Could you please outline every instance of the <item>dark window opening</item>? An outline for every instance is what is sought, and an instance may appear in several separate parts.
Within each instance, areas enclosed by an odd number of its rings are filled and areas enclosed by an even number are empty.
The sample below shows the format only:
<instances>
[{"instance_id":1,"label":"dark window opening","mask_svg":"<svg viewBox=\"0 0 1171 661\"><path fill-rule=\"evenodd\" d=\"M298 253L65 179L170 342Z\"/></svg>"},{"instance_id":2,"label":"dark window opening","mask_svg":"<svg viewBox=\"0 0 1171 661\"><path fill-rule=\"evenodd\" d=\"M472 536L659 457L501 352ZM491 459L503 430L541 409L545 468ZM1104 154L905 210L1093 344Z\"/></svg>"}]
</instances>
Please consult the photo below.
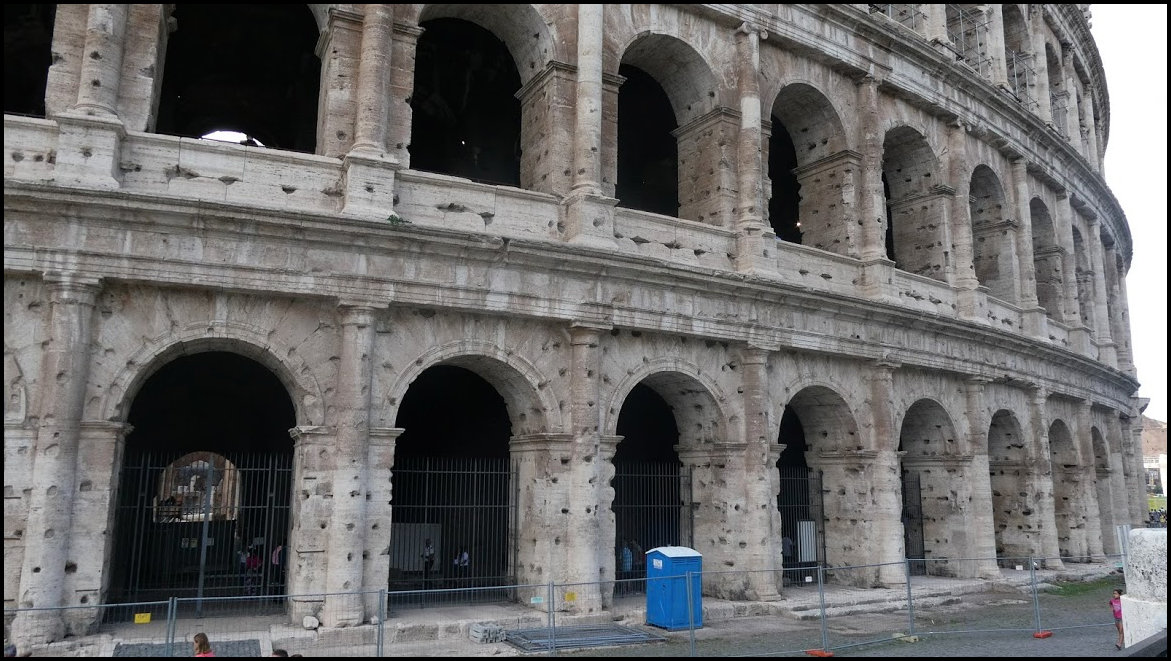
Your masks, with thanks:
<instances>
[{"instance_id":1,"label":"dark window opening","mask_svg":"<svg viewBox=\"0 0 1171 661\"><path fill-rule=\"evenodd\" d=\"M480 182L512 186L520 186L520 144L521 104L516 94L522 85L515 64L506 45L492 33L470 22L458 19L444 18L425 21L420 25L426 30L418 40L414 76L414 90L410 102L413 114L410 153L412 169L463 177Z\"/></svg>"},{"instance_id":2,"label":"dark window opening","mask_svg":"<svg viewBox=\"0 0 1171 661\"><path fill-rule=\"evenodd\" d=\"M199 138L220 130L238 132L267 147L311 153L316 150L316 139L320 60L315 54L318 30L311 12L305 5L255 4L223 5L179 4L172 14L178 28L169 36L156 128L159 133Z\"/></svg>"},{"instance_id":3,"label":"dark window opening","mask_svg":"<svg viewBox=\"0 0 1171 661\"><path fill-rule=\"evenodd\" d=\"M800 185L793 171L797 166L797 158L794 144L785 126L774 115L772 135L770 135L768 172L772 183L772 196L769 202L770 223L777 237L782 240L794 243L801 243L802 233L799 215Z\"/></svg>"},{"instance_id":4,"label":"dark window opening","mask_svg":"<svg viewBox=\"0 0 1171 661\"><path fill-rule=\"evenodd\" d=\"M10 4L5 6L4 42L5 81L4 113L44 117L46 112L45 100L48 71L51 64L51 46L55 16L56 4Z\"/></svg>"},{"instance_id":5,"label":"dark window opening","mask_svg":"<svg viewBox=\"0 0 1171 661\"><path fill-rule=\"evenodd\" d=\"M791 570L784 573L783 580L785 584L802 584L811 574L797 569L813 567L825 557L824 544L825 533L820 472L809 469L805 456L808 449L804 428L793 408L786 408L781 420L778 442L786 446L775 464L780 477L777 507L781 521L781 549L784 568Z\"/></svg>"},{"instance_id":6,"label":"dark window opening","mask_svg":"<svg viewBox=\"0 0 1171 661\"><path fill-rule=\"evenodd\" d=\"M618 146L616 196L619 200L619 206L677 217L679 212L678 177L678 141L672 133L677 127L673 110L665 92L654 78L634 66L622 64L618 72L626 79L618 91Z\"/></svg>"},{"instance_id":7,"label":"dark window opening","mask_svg":"<svg viewBox=\"0 0 1171 661\"><path fill-rule=\"evenodd\" d=\"M891 203L891 193L886 174L884 172L881 177L883 189L883 197L885 205L886 222L885 235L885 247L886 257L890 260L895 262L896 268L900 268L896 257L895 242L893 222L893 213Z\"/></svg>"}]
</instances>

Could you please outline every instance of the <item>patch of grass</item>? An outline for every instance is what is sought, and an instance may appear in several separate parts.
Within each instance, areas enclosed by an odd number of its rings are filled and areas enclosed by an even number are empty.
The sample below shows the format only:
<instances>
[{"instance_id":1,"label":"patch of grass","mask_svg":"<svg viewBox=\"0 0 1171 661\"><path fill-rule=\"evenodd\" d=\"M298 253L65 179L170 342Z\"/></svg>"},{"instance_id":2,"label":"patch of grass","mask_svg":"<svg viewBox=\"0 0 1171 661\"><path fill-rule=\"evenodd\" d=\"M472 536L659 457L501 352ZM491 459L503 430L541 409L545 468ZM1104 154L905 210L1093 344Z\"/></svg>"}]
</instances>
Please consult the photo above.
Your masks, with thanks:
<instances>
[{"instance_id":1,"label":"patch of grass","mask_svg":"<svg viewBox=\"0 0 1171 661\"><path fill-rule=\"evenodd\" d=\"M1118 578L1107 577L1092 581L1078 582L1068 582L1056 583L1053 590L1048 593L1065 597L1073 597L1085 595L1091 593L1103 593L1109 595L1110 591L1119 586L1120 582Z\"/></svg>"},{"instance_id":2,"label":"patch of grass","mask_svg":"<svg viewBox=\"0 0 1171 661\"><path fill-rule=\"evenodd\" d=\"M1148 509L1151 510L1165 509L1167 505L1167 498L1165 495L1159 496L1148 495L1147 499L1148 501Z\"/></svg>"}]
</instances>

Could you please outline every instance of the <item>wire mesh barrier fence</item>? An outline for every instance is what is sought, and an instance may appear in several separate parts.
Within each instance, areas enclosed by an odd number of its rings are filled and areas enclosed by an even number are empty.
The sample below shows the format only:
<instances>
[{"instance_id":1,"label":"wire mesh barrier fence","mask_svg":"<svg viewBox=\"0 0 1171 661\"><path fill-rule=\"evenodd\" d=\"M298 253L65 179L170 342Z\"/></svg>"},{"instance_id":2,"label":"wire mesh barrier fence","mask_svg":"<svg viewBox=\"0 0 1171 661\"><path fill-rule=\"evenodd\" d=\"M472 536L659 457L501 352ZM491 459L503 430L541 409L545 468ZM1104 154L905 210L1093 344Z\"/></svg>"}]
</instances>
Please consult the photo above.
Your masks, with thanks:
<instances>
[{"instance_id":1,"label":"wire mesh barrier fence","mask_svg":"<svg viewBox=\"0 0 1171 661\"><path fill-rule=\"evenodd\" d=\"M850 567L805 566L769 571L672 571L672 564L647 563L648 575L600 582L461 586L446 583L429 589L351 593L217 597L173 597L167 600L49 609L5 609L5 639L9 641L14 619L63 621L69 636L35 651L39 654L102 656L190 656L195 633L206 633L217 656L268 656L274 648L309 656L395 656L404 645L459 641L461 645L496 644L493 654L543 653L596 656L714 656L871 655L866 652L905 641L1005 641L1006 645L1054 637L1113 640L1113 617L1108 603L1112 588L1125 588L1119 555L1087 562L1071 562L1069 558L928 559Z\"/></svg>"}]
</instances>

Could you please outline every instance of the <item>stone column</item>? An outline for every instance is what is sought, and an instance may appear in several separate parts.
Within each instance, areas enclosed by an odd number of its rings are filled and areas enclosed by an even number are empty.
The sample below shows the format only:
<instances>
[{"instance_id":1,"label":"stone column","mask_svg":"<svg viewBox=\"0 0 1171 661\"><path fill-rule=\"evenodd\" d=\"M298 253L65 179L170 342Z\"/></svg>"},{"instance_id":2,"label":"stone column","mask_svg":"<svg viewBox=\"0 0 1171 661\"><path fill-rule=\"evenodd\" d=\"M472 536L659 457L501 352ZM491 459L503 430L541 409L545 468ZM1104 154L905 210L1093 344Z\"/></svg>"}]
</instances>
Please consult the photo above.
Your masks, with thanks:
<instances>
[{"instance_id":1,"label":"stone column","mask_svg":"<svg viewBox=\"0 0 1171 661\"><path fill-rule=\"evenodd\" d=\"M288 561L287 592L292 595L289 611L289 623L299 626L306 615L319 615L323 604L323 594L329 590L326 583L331 519L334 430L324 426L301 425L288 430L294 444L293 482L295 495L292 501L291 514L292 523L286 553Z\"/></svg>"},{"instance_id":2,"label":"stone column","mask_svg":"<svg viewBox=\"0 0 1171 661\"><path fill-rule=\"evenodd\" d=\"M326 586L329 593L354 593L369 588L364 581L364 560L366 524L366 504L369 449L369 431L371 396L371 365L374 335L373 308L365 305L343 304L339 307L340 347L334 405L337 429L332 478L333 499L329 522L330 537L328 541ZM363 600L359 594L329 594L323 613L323 623L330 627L359 625L365 622Z\"/></svg>"},{"instance_id":3,"label":"stone column","mask_svg":"<svg viewBox=\"0 0 1171 661\"><path fill-rule=\"evenodd\" d=\"M548 596L545 584L550 581L558 581L569 572L568 564L578 551L570 548L577 542L570 538L569 524L574 494L572 486L576 483L578 467L573 466L574 444L571 434L533 434L512 437L510 441L511 455L515 467L518 521L512 533L517 540L517 565L515 569L518 583L524 587L518 589L518 603L529 604L531 597L541 597L538 610L545 610ZM616 444L615 440L612 446L602 448L599 459L609 462ZM599 573L612 578L614 560L610 559L608 564L599 568ZM565 611L571 607L561 594L553 608ZM600 556L613 555L604 550L613 548L612 532L609 545L595 550ZM613 493L611 489L602 514L609 514ZM604 482L606 488L614 474L611 467ZM613 518L612 513L609 518L612 531Z\"/></svg>"},{"instance_id":4,"label":"stone column","mask_svg":"<svg viewBox=\"0 0 1171 661\"><path fill-rule=\"evenodd\" d=\"M418 38L425 32L421 27L395 24L392 45L390 94L391 98L390 114L392 119L388 128L388 149L402 168L410 168L410 155L408 147L411 139L413 111L409 102L414 93L414 73Z\"/></svg>"},{"instance_id":5,"label":"stone column","mask_svg":"<svg viewBox=\"0 0 1171 661\"><path fill-rule=\"evenodd\" d=\"M1118 290L1116 300L1118 313L1116 331L1113 337L1117 346L1121 342L1124 348L1118 350L1118 368L1132 378L1137 378L1137 374L1134 360L1129 308L1129 300L1126 285L1126 273L1119 269L1116 279Z\"/></svg>"},{"instance_id":6,"label":"stone column","mask_svg":"<svg viewBox=\"0 0 1171 661\"><path fill-rule=\"evenodd\" d=\"M91 4L89 8L76 104L66 111L54 116L59 128L55 175L57 182L109 190L120 187L120 171L121 143L125 136L125 128L118 116L117 106L128 11L128 4Z\"/></svg>"},{"instance_id":7,"label":"stone column","mask_svg":"<svg viewBox=\"0 0 1171 661\"><path fill-rule=\"evenodd\" d=\"M988 33L988 51L992 60L991 69L991 83L1009 89L1009 84L1007 74L1007 64L1005 58L1005 44L1002 6L998 4L989 4L987 14L990 27Z\"/></svg>"},{"instance_id":8,"label":"stone column","mask_svg":"<svg viewBox=\"0 0 1171 661\"><path fill-rule=\"evenodd\" d=\"M1045 45L1045 36L1046 28L1041 5L1030 5L1028 9L1029 17L1029 30L1036 71L1035 99L1038 104L1038 113L1042 120L1048 123L1052 122L1051 94L1049 78L1048 61Z\"/></svg>"},{"instance_id":9,"label":"stone column","mask_svg":"<svg viewBox=\"0 0 1171 661\"><path fill-rule=\"evenodd\" d=\"M613 562L614 534L609 505L613 500L605 495L613 469L603 449L601 405L601 339L606 328L575 324L570 330L571 362L569 403L572 468L566 488L569 492L567 519L565 582L578 583L576 600L565 605L566 609L585 614L601 612L610 597L598 582L608 578L603 569L608 562Z\"/></svg>"},{"instance_id":10,"label":"stone column","mask_svg":"<svg viewBox=\"0 0 1171 661\"><path fill-rule=\"evenodd\" d=\"M343 159L353 146L357 108L358 88L357 84L364 18L356 9L359 5L330 5L326 26L318 41L315 53L321 61L321 81L346 81L350 84L323 85L320 93L318 126L315 153L320 156Z\"/></svg>"},{"instance_id":11,"label":"stone column","mask_svg":"<svg viewBox=\"0 0 1171 661\"><path fill-rule=\"evenodd\" d=\"M1056 238L1062 251L1062 275L1064 287L1063 295L1064 301L1062 322L1071 329L1079 327L1081 323L1078 301L1076 278L1076 258L1073 239L1072 214L1068 191L1062 191L1057 194L1055 226Z\"/></svg>"},{"instance_id":12,"label":"stone column","mask_svg":"<svg viewBox=\"0 0 1171 661\"><path fill-rule=\"evenodd\" d=\"M1106 297L1106 289L1103 266L1103 248L1100 235L1100 227L1097 217L1088 217L1087 222L1088 228L1087 249L1091 258L1091 267L1094 272L1094 286L1095 336L1099 349L1099 361L1116 368L1117 364L1117 357L1111 333Z\"/></svg>"},{"instance_id":13,"label":"stone column","mask_svg":"<svg viewBox=\"0 0 1171 661\"><path fill-rule=\"evenodd\" d=\"M991 473L988 452L988 431L991 423L985 400L985 389L989 379L982 377L970 377L965 381L968 433L968 446L960 452L971 456L969 479L971 484L971 513L969 520L973 528L969 546L965 553L969 556L978 560L974 575L984 578L996 578L1000 576L996 556L995 524L992 498Z\"/></svg>"},{"instance_id":14,"label":"stone column","mask_svg":"<svg viewBox=\"0 0 1171 661\"><path fill-rule=\"evenodd\" d=\"M776 236L764 222L763 205L762 117L759 84L760 67L759 54L761 34L748 23L742 23L736 33L736 65L740 107L740 123L737 141L737 176L738 193L735 226L737 247L736 267L739 272L754 272L771 270L764 267L772 254Z\"/></svg>"},{"instance_id":15,"label":"stone column","mask_svg":"<svg viewBox=\"0 0 1171 661\"><path fill-rule=\"evenodd\" d=\"M92 551L83 545L73 549L73 509L78 490L77 478L78 444L91 359L93 309L101 281L71 273L53 273L44 275L49 297L46 339L39 384L39 424L36 436L26 530L35 533L26 535L19 593L15 604L20 608L53 608L75 605L65 592L66 566L76 564L76 558ZM12 636L19 649L60 640L66 633L61 611L20 611L12 624Z\"/></svg>"},{"instance_id":16,"label":"stone column","mask_svg":"<svg viewBox=\"0 0 1171 661\"><path fill-rule=\"evenodd\" d=\"M743 392L744 411L745 471L743 476L744 496L745 547L739 559L740 567L748 572L745 577L744 590L749 599L758 601L777 599L781 587L782 574L779 570L783 563L780 542L783 535L775 487L777 471L776 463L782 448L775 442L776 426L772 423L767 366L770 350L762 347L749 346L741 351L741 385Z\"/></svg>"},{"instance_id":17,"label":"stone column","mask_svg":"<svg viewBox=\"0 0 1171 661\"><path fill-rule=\"evenodd\" d=\"M1117 416L1122 440L1123 460L1128 506L1128 522L1135 527L1145 527L1148 516L1145 471L1142 466L1141 409L1136 407L1133 413L1129 412Z\"/></svg>"},{"instance_id":18,"label":"stone column","mask_svg":"<svg viewBox=\"0 0 1171 661\"><path fill-rule=\"evenodd\" d=\"M393 15L394 5L380 4L366 4L364 8L360 54L358 64L356 97L357 103L354 143L343 161L345 199L343 213L384 220L393 214L394 172L399 164L392 153L388 153L387 142L389 117Z\"/></svg>"},{"instance_id":19,"label":"stone column","mask_svg":"<svg viewBox=\"0 0 1171 661\"><path fill-rule=\"evenodd\" d=\"M1012 161L1012 174L1015 202L1021 228L1020 234L1021 240L1016 242L1018 263L1021 276L1021 290L1020 305L1022 311L1024 331L1034 337L1047 337L1047 332L1044 309L1039 307L1037 295L1036 272L1034 260L1030 204L1031 199L1026 164L1022 157Z\"/></svg>"},{"instance_id":20,"label":"stone column","mask_svg":"<svg viewBox=\"0 0 1171 661\"><path fill-rule=\"evenodd\" d=\"M1095 465L1091 430L1092 424L1091 408L1093 404L1088 400L1083 400L1077 411L1077 434L1076 441L1081 463L1080 467L1083 481L1082 498L1085 512L1088 553L1096 561L1104 561L1103 529L1098 498L1096 465Z\"/></svg>"},{"instance_id":21,"label":"stone column","mask_svg":"<svg viewBox=\"0 0 1171 661\"><path fill-rule=\"evenodd\" d=\"M1079 127L1079 119L1080 109L1075 78L1073 74L1073 67L1067 64L1072 54L1072 43L1064 42L1061 46L1062 68L1062 82L1067 98L1065 121L1064 129L1069 141L1079 153L1084 153L1084 149L1081 143L1081 135Z\"/></svg>"},{"instance_id":22,"label":"stone column","mask_svg":"<svg viewBox=\"0 0 1171 661\"><path fill-rule=\"evenodd\" d=\"M388 559L391 540L393 513L392 500L394 459L397 439L405 430L401 428L370 428L367 458L367 495L365 519L366 525L363 577L367 590L378 590L388 585L390 569ZM378 593L370 592L364 595L364 607L371 616L379 613Z\"/></svg>"},{"instance_id":23,"label":"stone column","mask_svg":"<svg viewBox=\"0 0 1171 661\"><path fill-rule=\"evenodd\" d=\"M1047 392L1040 386L1031 387L1029 403L1030 419L1032 430L1032 442L1028 445L1029 455L1027 460L1029 479L1026 489L1035 494L1035 504L1038 510L1037 520L1040 538L1038 544L1030 551L1034 555L1038 555L1044 558L1045 567L1051 569L1060 569L1064 567L1061 561L1055 515L1055 492L1053 484L1054 475L1048 437L1048 419L1046 410Z\"/></svg>"},{"instance_id":24,"label":"stone column","mask_svg":"<svg viewBox=\"0 0 1171 661\"><path fill-rule=\"evenodd\" d=\"M1099 166L1099 152L1097 136L1097 130L1093 112L1093 97L1092 90L1086 90L1086 94L1082 97L1080 117L1085 126L1086 138L1084 153L1085 158L1096 171Z\"/></svg>"},{"instance_id":25,"label":"stone column","mask_svg":"<svg viewBox=\"0 0 1171 661\"><path fill-rule=\"evenodd\" d=\"M947 17L946 16L946 4L925 4L922 6L926 14L925 36L927 40L935 40L941 43L949 43L946 28Z\"/></svg>"},{"instance_id":26,"label":"stone column","mask_svg":"<svg viewBox=\"0 0 1171 661\"><path fill-rule=\"evenodd\" d=\"M861 234L862 246L860 252L862 267L861 287L864 295L870 298L896 300L893 281L894 271L894 262L886 257L885 236L887 221L882 180L883 144L882 122L878 104L878 79L868 75L857 83L861 160L861 166L858 173L859 215L861 219Z\"/></svg>"},{"instance_id":27,"label":"stone column","mask_svg":"<svg viewBox=\"0 0 1171 661\"><path fill-rule=\"evenodd\" d=\"M969 198L971 182L967 159L967 129L958 119L949 123L947 137L948 143L947 166L948 177L956 192L950 200L950 208L952 248L952 273L948 274L950 283L956 288L960 317L986 322L988 317L984 313L985 295L978 290L979 282L975 272L974 257L974 242Z\"/></svg>"},{"instance_id":28,"label":"stone column","mask_svg":"<svg viewBox=\"0 0 1171 661\"><path fill-rule=\"evenodd\" d=\"M564 203L565 238L572 243L592 245L606 249L614 249L614 209L618 200L604 196L602 189L603 109L603 22L605 4L579 4L578 8L577 43L577 75L575 101L573 146L573 186Z\"/></svg>"},{"instance_id":29,"label":"stone column","mask_svg":"<svg viewBox=\"0 0 1171 661\"><path fill-rule=\"evenodd\" d=\"M899 434L895 426L893 375L899 364L883 360L874 363L868 373L868 400L864 403L870 412L871 432L870 448L876 453L869 467L873 498L873 509L868 516L872 534L866 538L876 541L865 551L865 558L859 557L859 564L882 563L878 571L878 580L884 584L903 584L906 580L904 564L905 552L904 526L900 517L903 509L902 494L902 475L899 451Z\"/></svg>"}]
</instances>

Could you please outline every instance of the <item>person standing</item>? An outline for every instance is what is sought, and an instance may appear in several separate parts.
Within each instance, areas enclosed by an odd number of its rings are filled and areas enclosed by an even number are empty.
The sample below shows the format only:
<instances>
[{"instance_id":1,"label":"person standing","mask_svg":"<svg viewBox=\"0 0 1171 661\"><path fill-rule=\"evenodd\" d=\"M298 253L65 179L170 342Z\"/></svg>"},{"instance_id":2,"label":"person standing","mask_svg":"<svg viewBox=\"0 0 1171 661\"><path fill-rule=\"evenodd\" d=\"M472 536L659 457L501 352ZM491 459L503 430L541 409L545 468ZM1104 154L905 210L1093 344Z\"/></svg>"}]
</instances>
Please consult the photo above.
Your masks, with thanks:
<instances>
[{"instance_id":1,"label":"person standing","mask_svg":"<svg viewBox=\"0 0 1171 661\"><path fill-rule=\"evenodd\" d=\"M199 632L193 636L194 656L197 657L214 657L215 655L210 645L209 639L205 633Z\"/></svg>"},{"instance_id":2,"label":"person standing","mask_svg":"<svg viewBox=\"0 0 1171 661\"><path fill-rule=\"evenodd\" d=\"M453 560L454 573L457 579L457 585L466 587L469 570L470 560L468 551L466 545L460 545L459 551Z\"/></svg>"},{"instance_id":3,"label":"person standing","mask_svg":"<svg viewBox=\"0 0 1171 661\"><path fill-rule=\"evenodd\" d=\"M431 538L426 538L425 543L424 550L422 554L423 564L424 586L428 585L430 580L435 560L435 551Z\"/></svg>"},{"instance_id":4,"label":"person standing","mask_svg":"<svg viewBox=\"0 0 1171 661\"><path fill-rule=\"evenodd\" d=\"M1122 608L1121 597L1123 593L1121 589L1114 589L1110 602L1117 631L1117 635L1116 649L1121 650L1124 644L1124 640L1122 616Z\"/></svg>"}]
</instances>

